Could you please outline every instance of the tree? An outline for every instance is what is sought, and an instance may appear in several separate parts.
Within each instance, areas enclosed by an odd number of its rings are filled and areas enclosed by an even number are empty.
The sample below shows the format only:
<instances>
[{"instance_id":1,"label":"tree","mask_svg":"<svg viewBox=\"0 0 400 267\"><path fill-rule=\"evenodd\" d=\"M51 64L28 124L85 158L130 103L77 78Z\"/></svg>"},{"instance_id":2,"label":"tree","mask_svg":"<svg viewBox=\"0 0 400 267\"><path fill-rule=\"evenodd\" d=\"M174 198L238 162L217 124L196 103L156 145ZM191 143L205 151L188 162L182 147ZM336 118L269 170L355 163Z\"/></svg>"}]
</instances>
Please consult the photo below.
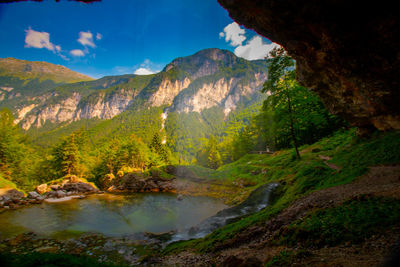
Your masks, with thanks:
<instances>
[{"instance_id":1,"label":"tree","mask_svg":"<svg viewBox=\"0 0 400 267\"><path fill-rule=\"evenodd\" d=\"M155 153L160 156L161 160L165 162L166 164L168 161L168 151L166 145L162 143L161 136L158 131L153 136L152 140L149 147L152 152Z\"/></svg>"},{"instance_id":2,"label":"tree","mask_svg":"<svg viewBox=\"0 0 400 267\"><path fill-rule=\"evenodd\" d=\"M270 94L266 101L270 101L273 106L284 105L287 110L290 132L293 144L295 148L297 159L302 159L298 150L298 145L295 133L295 128L294 112L292 104L292 97L291 92L297 87L299 87L295 79L294 62L286 53L282 47L278 49L274 49L271 53L273 59L268 69L269 77L264 86L262 92L269 92Z\"/></svg>"},{"instance_id":3,"label":"tree","mask_svg":"<svg viewBox=\"0 0 400 267\"><path fill-rule=\"evenodd\" d=\"M312 143L347 125L342 119L328 112L317 94L299 84L296 79L295 63L282 48L271 51L273 57L269 66L269 78L264 85L263 91L269 95L264 103L262 112L257 118L257 127L263 129L263 137L269 145L268 146L274 148L284 148L294 146L296 153L296 157L300 159L300 154L298 150L299 145Z\"/></svg>"},{"instance_id":4,"label":"tree","mask_svg":"<svg viewBox=\"0 0 400 267\"><path fill-rule=\"evenodd\" d=\"M222 165L222 162L221 157L219 151L217 147L217 143L216 139L212 136L209 138L208 145L208 158L207 156L208 162L208 166L213 169L216 169Z\"/></svg>"},{"instance_id":5,"label":"tree","mask_svg":"<svg viewBox=\"0 0 400 267\"><path fill-rule=\"evenodd\" d=\"M75 142L75 134L71 134L62 144L61 149L61 153L60 158L61 156L61 164L62 172L64 176L69 175L67 176L73 175L71 174L77 175L79 161L78 148Z\"/></svg>"},{"instance_id":6,"label":"tree","mask_svg":"<svg viewBox=\"0 0 400 267\"><path fill-rule=\"evenodd\" d=\"M214 169L216 169L222 165L222 161L220 153L218 148L218 144L214 136L210 136L210 137L205 145L202 149L198 151L197 156L198 163L203 166L208 167Z\"/></svg>"},{"instance_id":7,"label":"tree","mask_svg":"<svg viewBox=\"0 0 400 267\"><path fill-rule=\"evenodd\" d=\"M237 160L249 152L253 150L254 146L253 138L253 134L251 131L249 126L248 126L243 129L239 133L234 139L232 143L233 149L232 154L233 160Z\"/></svg>"},{"instance_id":8,"label":"tree","mask_svg":"<svg viewBox=\"0 0 400 267\"><path fill-rule=\"evenodd\" d=\"M10 110L6 108L0 110L0 173L5 178L13 181L17 183L18 187L27 188L33 183L32 179L35 168L39 159L33 147L29 142L26 136L24 136L19 126L14 123L14 118Z\"/></svg>"}]
</instances>

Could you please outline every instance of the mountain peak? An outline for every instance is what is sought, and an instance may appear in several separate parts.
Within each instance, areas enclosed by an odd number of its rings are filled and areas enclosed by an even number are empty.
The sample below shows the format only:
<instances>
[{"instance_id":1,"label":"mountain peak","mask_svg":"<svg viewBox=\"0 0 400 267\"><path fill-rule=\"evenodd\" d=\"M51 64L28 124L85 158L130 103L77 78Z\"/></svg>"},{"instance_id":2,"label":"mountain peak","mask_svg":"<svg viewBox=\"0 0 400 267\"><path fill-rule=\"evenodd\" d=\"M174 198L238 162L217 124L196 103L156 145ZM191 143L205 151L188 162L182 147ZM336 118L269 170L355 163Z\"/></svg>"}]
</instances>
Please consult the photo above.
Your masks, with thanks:
<instances>
[{"instance_id":1,"label":"mountain peak","mask_svg":"<svg viewBox=\"0 0 400 267\"><path fill-rule=\"evenodd\" d=\"M174 68L184 69L193 78L197 78L203 76L212 74L218 71L221 66L231 67L239 61L244 60L237 57L230 51L216 48L208 48L200 51L192 55L184 57L177 58L174 60L163 69L167 72Z\"/></svg>"},{"instance_id":2,"label":"mountain peak","mask_svg":"<svg viewBox=\"0 0 400 267\"><path fill-rule=\"evenodd\" d=\"M231 51L222 49L214 48L210 48L199 51L192 56L194 57L199 57L197 56L204 57L217 61L217 60L221 60L224 61L227 57L232 58L237 58Z\"/></svg>"}]
</instances>

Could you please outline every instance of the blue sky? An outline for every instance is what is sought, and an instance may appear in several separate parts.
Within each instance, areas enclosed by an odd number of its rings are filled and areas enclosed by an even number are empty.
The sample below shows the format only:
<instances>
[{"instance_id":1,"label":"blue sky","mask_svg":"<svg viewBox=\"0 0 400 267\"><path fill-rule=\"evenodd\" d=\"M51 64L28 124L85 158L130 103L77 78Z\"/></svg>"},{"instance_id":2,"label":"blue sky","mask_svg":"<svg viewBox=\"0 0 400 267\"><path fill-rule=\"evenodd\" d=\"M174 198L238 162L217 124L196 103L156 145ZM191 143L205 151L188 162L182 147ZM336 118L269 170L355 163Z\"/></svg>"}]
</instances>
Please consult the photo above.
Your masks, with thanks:
<instances>
[{"instance_id":1,"label":"blue sky","mask_svg":"<svg viewBox=\"0 0 400 267\"><path fill-rule=\"evenodd\" d=\"M24 2L9 4L0 4L0 58L11 57L28 60L43 61L63 65L71 69L97 78L107 75L116 75L130 73L146 74L159 71L175 58L190 55L200 50L213 47L230 50L237 55L251 60L265 57L269 50L275 46L266 39L260 37L252 31L239 26L228 16L228 12L220 6L216 0L104 0L90 4L61 0L58 4L54 1L34 2Z\"/></svg>"}]
</instances>

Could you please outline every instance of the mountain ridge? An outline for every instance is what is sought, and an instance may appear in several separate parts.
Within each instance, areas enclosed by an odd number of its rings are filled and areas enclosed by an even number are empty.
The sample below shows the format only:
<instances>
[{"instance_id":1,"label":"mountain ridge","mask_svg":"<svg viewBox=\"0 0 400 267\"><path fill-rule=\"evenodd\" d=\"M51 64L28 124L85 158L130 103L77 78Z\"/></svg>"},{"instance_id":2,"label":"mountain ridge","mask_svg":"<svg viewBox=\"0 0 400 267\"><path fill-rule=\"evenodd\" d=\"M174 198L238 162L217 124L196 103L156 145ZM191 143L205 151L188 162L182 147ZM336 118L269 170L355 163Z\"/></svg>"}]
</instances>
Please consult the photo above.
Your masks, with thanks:
<instances>
[{"instance_id":1,"label":"mountain ridge","mask_svg":"<svg viewBox=\"0 0 400 267\"><path fill-rule=\"evenodd\" d=\"M70 83L82 81L93 80L93 78L84 74L71 70L65 66L51 63L43 61L31 61L18 59L11 57L5 58L0 58L0 75L6 75L25 79L40 78L47 78L46 74L53 78L54 82L66 82Z\"/></svg>"},{"instance_id":2,"label":"mountain ridge","mask_svg":"<svg viewBox=\"0 0 400 267\"><path fill-rule=\"evenodd\" d=\"M57 123L68 123L79 120L96 118L101 119L110 119L133 107L169 107L168 110L180 113L201 112L206 109L218 106L222 108L226 117L233 110L244 97L251 98L251 94L260 94L259 89L267 78L267 61L260 61L252 62L235 56L231 51L214 48L209 48L198 52L190 56L177 58L172 61L160 72L152 75L139 75L129 74L117 76L108 76L95 80L64 84L50 89L38 96L23 99L15 106L13 111L16 116L16 122L20 123L23 129L27 130L33 127L41 128L46 122Z\"/></svg>"}]
</instances>

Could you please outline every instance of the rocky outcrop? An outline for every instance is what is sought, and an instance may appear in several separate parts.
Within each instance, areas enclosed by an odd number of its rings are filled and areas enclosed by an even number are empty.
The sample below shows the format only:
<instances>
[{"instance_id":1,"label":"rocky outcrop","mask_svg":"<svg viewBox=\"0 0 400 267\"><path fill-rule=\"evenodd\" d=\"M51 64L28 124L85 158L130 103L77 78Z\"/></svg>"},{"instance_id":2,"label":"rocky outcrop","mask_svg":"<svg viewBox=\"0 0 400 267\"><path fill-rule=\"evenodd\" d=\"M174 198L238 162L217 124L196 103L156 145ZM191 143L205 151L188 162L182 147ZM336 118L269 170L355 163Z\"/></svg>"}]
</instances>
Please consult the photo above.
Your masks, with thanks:
<instances>
[{"instance_id":1,"label":"rocky outcrop","mask_svg":"<svg viewBox=\"0 0 400 267\"><path fill-rule=\"evenodd\" d=\"M121 89L108 96L104 93L99 94L92 97L92 103L84 102L80 104L77 111L74 115L74 120L86 119L95 118L105 119L109 119L117 115L126 110L136 95L134 95L135 91L129 90Z\"/></svg>"},{"instance_id":2,"label":"rocky outcrop","mask_svg":"<svg viewBox=\"0 0 400 267\"><path fill-rule=\"evenodd\" d=\"M316 1L276 0L253 1L248 0L217 0L220 4L228 10L229 14L235 21L280 44L296 59L298 76L299 81L305 86L318 93L329 110L347 119L350 123L363 129L374 127L381 130L400 129L400 110L397 105L400 101L399 87L400 73L400 59L399 55L400 39L400 19L394 2L384 1L378 5L373 2L351 2L343 0Z\"/></svg>"},{"instance_id":3,"label":"rocky outcrop","mask_svg":"<svg viewBox=\"0 0 400 267\"><path fill-rule=\"evenodd\" d=\"M48 187L47 184L40 184L42 185L38 185L35 189L36 192L40 194L45 194L43 193L47 192Z\"/></svg>"},{"instance_id":4,"label":"rocky outcrop","mask_svg":"<svg viewBox=\"0 0 400 267\"><path fill-rule=\"evenodd\" d=\"M141 173L128 173L123 178L119 180L115 180L112 186L107 189L107 191L112 192L124 191L135 192L176 192L176 186L174 183L174 179L164 179L155 175L150 177L146 177Z\"/></svg>"},{"instance_id":5,"label":"rocky outcrop","mask_svg":"<svg viewBox=\"0 0 400 267\"><path fill-rule=\"evenodd\" d=\"M78 183L67 183L63 185L62 189L67 192L82 193L92 193L100 191L92 185L88 183L80 182L76 182Z\"/></svg>"},{"instance_id":6,"label":"rocky outcrop","mask_svg":"<svg viewBox=\"0 0 400 267\"><path fill-rule=\"evenodd\" d=\"M75 92L69 97L52 104L46 104L45 100L41 106L33 104L25 106L18 111L18 118L16 122L21 121L22 128L26 130L33 126L38 128L42 126L47 122L58 123L76 121L82 119L89 119L93 118L106 119L110 119L126 110L131 103L135 96L135 92L131 90L120 89L107 96L105 93L96 93L82 100L81 93Z\"/></svg>"},{"instance_id":7,"label":"rocky outcrop","mask_svg":"<svg viewBox=\"0 0 400 267\"><path fill-rule=\"evenodd\" d=\"M149 101L152 106L154 106L171 105L175 97L184 89L188 87L191 82L189 78L186 77L185 79L181 81L177 80L173 82L172 82L168 79L163 80L160 85L157 91L150 97Z\"/></svg>"},{"instance_id":8,"label":"rocky outcrop","mask_svg":"<svg viewBox=\"0 0 400 267\"><path fill-rule=\"evenodd\" d=\"M37 127L41 127L48 121L53 123L57 123L69 121L72 121L78 105L81 99L81 95L76 92L69 97L55 104L47 105L37 110L33 109L33 111L28 114L26 118L23 119L21 124L23 129L28 130L33 124Z\"/></svg>"},{"instance_id":9,"label":"rocky outcrop","mask_svg":"<svg viewBox=\"0 0 400 267\"><path fill-rule=\"evenodd\" d=\"M191 112L200 112L203 110L216 106L223 106L225 115L228 115L231 111L235 110L238 103L239 103L243 96L248 96L260 91L261 87L267 78L267 73L256 73L251 80L244 84L240 79L234 78L219 78L216 82L204 83L200 87L195 89L195 93L190 95L176 98L173 105L172 110L188 113ZM189 86L188 90L193 89Z\"/></svg>"},{"instance_id":10,"label":"rocky outcrop","mask_svg":"<svg viewBox=\"0 0 400 267\"><path fill-rule=\"evenodd\" d=\"M89 183L84 179L71 175L71 176L56 184L46 185L48 184L42 184L36 187L35 191L29 192L25 198L24 193L14 189L10 189L6 188L0 189L0 209L16 209L32 204L39 204L44 201L49 202L57 202L66 201L78 198L78 199L85 198L85 195L97 193L100 194L104 192L98 190L93 184Z\"/></svg>"},{"instance_id":11,"label":"rocky outcrop","mask_svg":"<svg viewBox=\"0 0 400 267\"><path fill-rule=\"evenodd\" d=\"M226 98L232 87L234 80L233 78L229 79L222 78L214 83L210 83L204 84L198 89L196 93L191 96L184 98L175 105L175 110L186 113L191 112L200 112L205 109L215 106L219 105L222 100Z\"/></svg>"}]
</instances>

